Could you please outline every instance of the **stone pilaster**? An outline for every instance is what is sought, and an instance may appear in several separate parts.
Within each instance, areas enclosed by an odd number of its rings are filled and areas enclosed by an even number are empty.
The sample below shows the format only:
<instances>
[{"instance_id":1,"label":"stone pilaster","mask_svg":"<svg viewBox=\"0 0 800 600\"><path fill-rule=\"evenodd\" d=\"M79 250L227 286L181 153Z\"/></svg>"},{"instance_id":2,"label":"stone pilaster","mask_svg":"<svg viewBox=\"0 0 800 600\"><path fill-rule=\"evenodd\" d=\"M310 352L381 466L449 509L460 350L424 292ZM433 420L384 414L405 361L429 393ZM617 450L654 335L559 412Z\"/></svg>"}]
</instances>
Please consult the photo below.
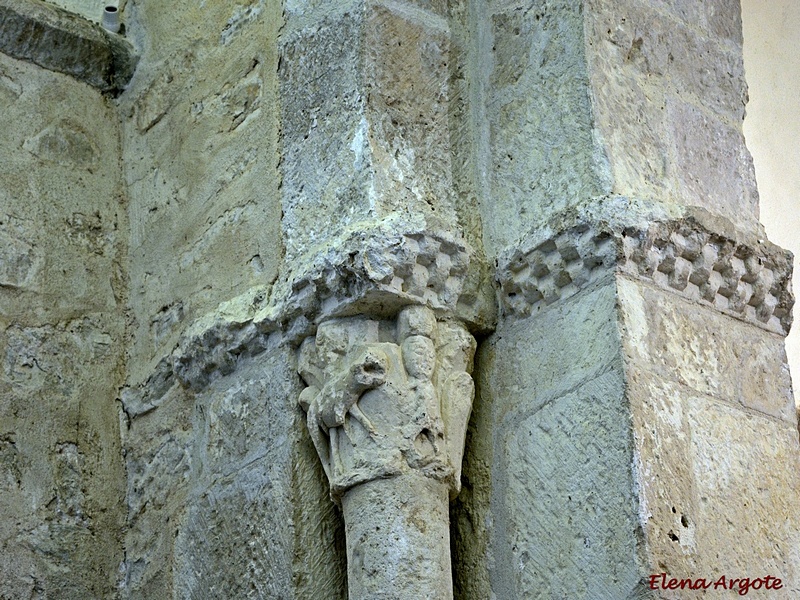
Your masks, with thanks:
<instances>
[{"instance_id":1,"label":"stone pilaster","mask_svg":"<svg viewBox=\"0 0 800 600\"><path fill-rule=\"evenodd\" d=\"M401 219L432 229L450 229L459 222L454 206L448 118L450 37L445 2L362 0L338 0L331 2L296 1L287 3L284 27L281 36L280 89L282 112L282 176L283 226L289 260L309 253L350 229L364 227L386 218Z\"/></svg>"},{"instance_id":2,"label":"stone pilaster","mask_svg":"<svg viewBox=\"0 0 800 600\"><path fill-rule=\"evenodd\" d=\"M457 522L488 529L488 539L470 551L495 557L491 565L468 553L457 556L459 565L471 560L486 567L459 587L494 592L498 598L516 598L542 590L575 598L622 597L684 598L679 592L650 590L649 575L666 572L669 578L780 577L790 598L798 584L797 531L800 453L793 396L782 340L791 322L791 257L775 246L753 237L734 237L725 222L687 218L653 223L643 229L581 224L503 255L499 266L501 317L497 332L482 345L477 356L478 402L464 471L471 485L469 497L456 510Z\"/></svg>"},{"instance_id":3,"label":"stone pilaster","mask_svg":"<svg viewBox=\"0 0 800 600\"><path fill-rule=\"evenodd\" d=\"M464 469L469 486L455 508L457 552L457 588L466 597L685 598L688 591L652 588L649 576L666 572L668 579L781 577L780 597L792 597L800 590L799 513L794 501L800 489L800 444L783 339L791 324L791 256L768 242L760 225L752 166L741 131L745 93L737 2L485 2L475 18L484 27L482 96L486 119L477 125L487 145L483 218L487 252L497 258L501 314L496 333L481 344L476 359L477 395ZM734 593L716 588L712 598Z\"/></svg>"}]
</instances>

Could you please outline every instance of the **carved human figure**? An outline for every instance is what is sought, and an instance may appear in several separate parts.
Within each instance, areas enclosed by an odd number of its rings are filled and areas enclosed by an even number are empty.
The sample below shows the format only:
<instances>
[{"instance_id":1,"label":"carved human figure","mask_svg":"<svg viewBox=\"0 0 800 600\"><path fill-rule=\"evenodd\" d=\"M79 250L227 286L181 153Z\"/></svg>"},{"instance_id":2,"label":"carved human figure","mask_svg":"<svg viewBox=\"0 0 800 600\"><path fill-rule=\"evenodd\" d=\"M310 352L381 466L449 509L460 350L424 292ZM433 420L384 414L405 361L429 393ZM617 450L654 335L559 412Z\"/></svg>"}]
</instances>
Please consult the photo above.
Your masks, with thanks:
<instances>
[{"instance_id":1,"label":"carved human figure","mask_svg":"<svg viewBox=\"0 0 800 600\"><path fill-rule=\"evenodd\" d=\"M431 452L427 453L428 459L424 457L425 452L417 441L417 451L424 455L416 458L423 463L428 461L440 452L440 443L444 437L444 431L439 404L439 398L432 381L435 365L435 351L434 342L429 338L418 335L413 335L406 338L401 346L404 367L408 376L408 392L413 395L418 416L417 423L421 429L420 435L424 437L430 445Z\"/></svg>"}]
</instances>

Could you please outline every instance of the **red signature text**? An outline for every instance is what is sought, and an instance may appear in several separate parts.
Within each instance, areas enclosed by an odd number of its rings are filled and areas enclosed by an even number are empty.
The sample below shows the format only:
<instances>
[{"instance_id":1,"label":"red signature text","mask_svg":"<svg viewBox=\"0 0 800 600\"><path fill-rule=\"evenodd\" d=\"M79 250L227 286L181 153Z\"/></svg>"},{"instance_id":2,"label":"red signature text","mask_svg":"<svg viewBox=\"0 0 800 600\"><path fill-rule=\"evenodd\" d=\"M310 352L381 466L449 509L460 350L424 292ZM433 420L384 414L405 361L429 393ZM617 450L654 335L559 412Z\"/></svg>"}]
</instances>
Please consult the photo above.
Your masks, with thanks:
<instances>
[{"instance_id":1,"label":"red signature text","mask_svg":"<svg viewBox=\"0 0 800 600\"><path fill-rule=\"evenodd\" d=\"M736 590L740 596L745 596L752 590L782 590L783 584L781 579L770 575L754 578L730 578L723 575L715 579L711 578L688 578L680 579L671 577L666 573L649 575L649 587L653 590L666 590L687 589L691 590L714 589Z\"/></svg>"}]
</instances>

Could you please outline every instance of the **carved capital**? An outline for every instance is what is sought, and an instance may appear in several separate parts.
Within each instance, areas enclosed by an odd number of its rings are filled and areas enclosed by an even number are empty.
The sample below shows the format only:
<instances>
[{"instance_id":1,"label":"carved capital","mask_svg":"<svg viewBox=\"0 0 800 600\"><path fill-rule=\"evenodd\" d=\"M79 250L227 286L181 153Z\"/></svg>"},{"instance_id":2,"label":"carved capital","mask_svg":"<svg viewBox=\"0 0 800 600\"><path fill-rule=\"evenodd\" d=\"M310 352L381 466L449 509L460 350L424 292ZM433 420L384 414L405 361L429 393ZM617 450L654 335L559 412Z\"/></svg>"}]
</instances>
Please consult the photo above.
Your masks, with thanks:
<instances>
[{"instance_id":1,"label":"carved capital","mask_svg":"<svg viewBox=\"0 0 800 600\"><path fill-rule=\"evenodd\" d=\"M465 435L474 393L474 385L470 375L476 344L464 325L456 321L437 320L432 310L422 306L408 306L400 311L395 319L377 320L362 316L333 319L322 323L314 336L307 337L298 350L299 373L308 385L299 396L299 403L306 412L308 429L330 483L332 499L338 502L344 492L354 486L371 480L399 475L415 470L429 477L449 483L452 496L458 493Z\"/></svg>"}]
</instances>

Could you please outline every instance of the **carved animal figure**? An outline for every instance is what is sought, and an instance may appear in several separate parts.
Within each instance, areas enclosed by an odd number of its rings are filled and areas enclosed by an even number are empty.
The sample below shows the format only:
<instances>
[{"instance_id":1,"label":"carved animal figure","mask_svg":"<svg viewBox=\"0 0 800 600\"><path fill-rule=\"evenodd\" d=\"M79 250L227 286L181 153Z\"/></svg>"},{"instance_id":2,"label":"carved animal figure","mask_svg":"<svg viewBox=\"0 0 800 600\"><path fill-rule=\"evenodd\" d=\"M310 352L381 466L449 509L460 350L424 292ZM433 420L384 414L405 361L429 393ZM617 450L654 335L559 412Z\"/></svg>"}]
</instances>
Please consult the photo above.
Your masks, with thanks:
<instances>
[{"instance_id":1,"label":"carved animal figure","mask_svg":"<svg viewBox=\"0 0 800 600\"><path fill-rule=\"evenodd\" d=\"M357 420L371 435L375 435L375 427L358 406L358 400L367 391L378 387L385 382L388 369L388 359L383 351L375 348L362 347L356 349L351 355L355 357L350 361L345 357L346 368L338 374L332 374L321 388L311 385L302 392L298 403L307 411L307 425L314 444L319 454L328 478L332 477L331 469L341 470L338 448L339 427L345 427L348 414ZM309 372L311 378L321 381Z\"/></svg>"},{"instance_id":2,"label":"carved animal figure","mask_svg":"<svg viewBox=\"0 0 800 600\"><path fill-rule=\"evenodd\" d=\"M371 434L375 433L374 426L358 406L358 399L368 390L379 386L385 382L388 365L388 359L384 353L378 349L366 347L355 352L355 358L345 372L335 376L325 384L320 393L309 409L309 414L320 429L327 432L331 429L345 425L345 417L350 414L360 422Z\"/></svg>"}]
</instances>

